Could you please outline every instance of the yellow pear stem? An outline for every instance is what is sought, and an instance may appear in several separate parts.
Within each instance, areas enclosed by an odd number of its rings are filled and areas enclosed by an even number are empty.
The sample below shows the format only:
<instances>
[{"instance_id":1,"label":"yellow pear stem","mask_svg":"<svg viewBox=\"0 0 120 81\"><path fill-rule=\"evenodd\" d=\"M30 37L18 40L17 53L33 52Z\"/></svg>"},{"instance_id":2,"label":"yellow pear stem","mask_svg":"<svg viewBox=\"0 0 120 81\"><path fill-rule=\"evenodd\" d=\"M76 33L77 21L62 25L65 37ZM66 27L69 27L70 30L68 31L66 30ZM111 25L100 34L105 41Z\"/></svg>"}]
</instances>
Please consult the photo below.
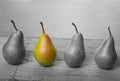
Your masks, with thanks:
<instances>
[{"instance_id":1,"label":"yellow pear stem","mask_svg":"<svg viewBox=\"0 0 120 81\"><path fill-rule=\"evenodd\" d=\"M110 28L111 27L108 27L109 35L112 36L112 34Z\"/></svg>"},{"instance_id":2,"label":"yellow pear stem","mask_svg":"<svg viewBox=\"0 0 120 81\"><path fill-rule=\"evenodd\" d=\"M43 27L43 22L40 22L41 26L42 26L42 30L43 34L45 34L44 25Z\"/></svg>"},{"instance_id":3,"label":"yellow pear stem","mask_svg":"<svg viewBox=\"0 0 120 81\"><path fill-rule=\"evenodd\" d=\"M12 19L11 22L13 25L16 31L18 31L17 27L16 26L14 21Z\"/></svg>"},{"instance_id":4,"label":"yellow pear stem","mask_svg":"<svg viewBox=\"0 0 120 81\"><path fill-rule=\"evenodd\" d=\"M73 23L72 24L75 28L77 34L78 32L78 30L75 24Z\"/></svg>"}]
</instances>

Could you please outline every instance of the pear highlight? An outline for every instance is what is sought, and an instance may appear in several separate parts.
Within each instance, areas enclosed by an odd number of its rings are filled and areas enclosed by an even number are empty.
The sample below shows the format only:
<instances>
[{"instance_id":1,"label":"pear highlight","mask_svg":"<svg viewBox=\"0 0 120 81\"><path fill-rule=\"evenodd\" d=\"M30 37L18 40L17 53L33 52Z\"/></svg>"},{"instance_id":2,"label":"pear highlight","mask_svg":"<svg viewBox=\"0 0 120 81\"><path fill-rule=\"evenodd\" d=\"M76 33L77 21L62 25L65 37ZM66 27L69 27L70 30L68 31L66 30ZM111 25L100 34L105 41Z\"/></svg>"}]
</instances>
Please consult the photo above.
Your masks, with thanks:
<instances>
[{"instance_id":1,"label":"pear highlight","mask_svg":"<svg viewBox=\"0 0 120 81\"><path fill-rule=\"evenodd\" d=\"M51 66L55 60L56 58L56 49L52 43L52 42L50 38L45 32L44 27L42 22L40 22L42 29L43 34L41 34L39 39L34 50L34 56L36 60L40 65L45 66Z\"/></svg>"},{"instance_id":2,"label":"pear highlight","mask_svg":"<svg viewBox=\"0 0 120 81\"><path fill-rule=\"evenodd\" d=\"M109 69L112 69L116 62L117 58L117 52L116 54L114 39L111 32L110 27L108 27L109 35L109 36L97 49L95 53L95 61L99 68L100 67L102 69L107 69L105 70Z\"/></svg>"},{"instance_id":3,"label":"pear highlight","mask_svg":"<svg viewBox=\"0 0 120 81\"><path fill-rule=\"evenodd\" d=\"M14 21L12 19L11 22L13 25L16 31L17 32L15 32L12 34L10 36L7 41L4 45L2 49L4 59L10 64L14 65L22 63L23 59L24 59L26 54L26 50L24 44L24 37L22 31L18 30L16 26L15 25Z\"/></svg>"},{"instance_id":4,"label":"pear highlight","mask_svg":"<svg viewBox=\"0 0 120 81\"><path fill-rule=\"evenodd\" d=\"M85 52L84 43L84 39L82 33L79 33L77 28L75 24L73 22L72 24L74 27L76 31L76 33L72 38L71 43L69 49L66 50L64 54L64 59L67 65L72 68L80 67L84 60L86 55Z\"/></svg>"}]
</instances>

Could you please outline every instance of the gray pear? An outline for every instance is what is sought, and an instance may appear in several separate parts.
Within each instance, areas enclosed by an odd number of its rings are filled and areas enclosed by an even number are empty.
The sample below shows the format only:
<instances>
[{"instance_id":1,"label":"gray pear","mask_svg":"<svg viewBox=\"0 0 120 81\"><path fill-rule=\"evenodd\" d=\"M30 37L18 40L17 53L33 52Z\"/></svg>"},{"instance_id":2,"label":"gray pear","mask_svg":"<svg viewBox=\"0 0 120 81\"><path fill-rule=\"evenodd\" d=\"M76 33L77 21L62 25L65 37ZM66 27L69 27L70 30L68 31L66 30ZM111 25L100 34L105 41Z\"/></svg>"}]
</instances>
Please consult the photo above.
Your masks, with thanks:
<instances>
[{"instance_id":1,"label":"gray pear","mask_svg":"<svg viewBox=\"0 0 120 81\"><path fill-rule=\"evenodd\" d=\"M117 58L117 54L116 53L114 39L111 33L110 28L111 27L108 27L109 35L110 35L97 49L95 53L95 61L98 66L103 69L112 69L114 65L116 62Z\"/></svg>"},{"instance_id":2,"label":"gray pear","mask_svg":"<svg viewBox=\"0 0 120 81\"><path fill-rule=\"evenodd\" d=\"M24 59L26 54L26 50L24 44L24 37L22 31L21 31L17 29L13 20L11 20L11 22L16 30L17 31L10 35L10 36L7 41L4 45L2 49L4 59L10 64L14 65L22 63L23 59Z\"/></svg>"},{"instance_id":3,"label":"gray pear","mask_svg":"<svg viewBox=\"0 0 120 81\"><path fill-rule=\"evenodd\" d=\"M69 49L66 50L64 54L64 59L67 65L72 68L80 67L84 60L86 55L85 54L84 41L84 39L82 33L79 33L75 24L73 22L72 24L75 28L76 29L76 33L72 38L71 43Z\"/></svg>"}]
</instances>

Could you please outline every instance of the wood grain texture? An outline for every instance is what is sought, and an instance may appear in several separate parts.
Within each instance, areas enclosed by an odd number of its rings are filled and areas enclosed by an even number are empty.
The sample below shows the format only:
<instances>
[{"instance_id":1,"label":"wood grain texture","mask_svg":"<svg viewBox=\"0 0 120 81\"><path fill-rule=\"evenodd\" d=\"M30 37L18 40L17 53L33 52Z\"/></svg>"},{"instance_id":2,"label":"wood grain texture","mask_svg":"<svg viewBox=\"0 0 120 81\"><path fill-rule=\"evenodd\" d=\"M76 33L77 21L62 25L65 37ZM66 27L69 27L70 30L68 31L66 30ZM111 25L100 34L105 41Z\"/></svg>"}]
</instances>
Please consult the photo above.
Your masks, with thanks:
<instances>
[{"instance_id":1,"label":"wood grain texture","mask_svg":"<svg viewBox=\"0 0 120 81\"><path fill-rule=\"evenodd\" d=\"M65 39L53 38L52 40L54 44L57 49L57 58L53 65L50 67L43 67L37 63L35 59L34 60L33 51L35 46L38 39L39 38L25 38L25 43L27 51L27 54L25 59L24 62L17 67L18 66L12 66L7 64L2 57L3 56L0 56L1 61L0 64L0 81L6 81L9 77L7 76L13 76L14 72L15 74L14 78L20 81L119 81L120 79L120 59L119 60L120 52L119 53L120 46L118 42L117 43L116 48L118 56L118 60L115 66L112 70L103 70L97 67L97 66L94 61L94 52L97 48L102 42L104 40L86 39L85 40L86 58L84 62L81 67L77 68L72 68L68 67L64 61L63 56L65 49L68 49L69 45L71 41L70 39ZM2 38L1 36L0 41L0 48L1 50L3 44L7 38ZM0 49L0 51L1 55L3 54L2 53ZM7 75L6 77L2 77L5 75ZM15 71L16 67L17 69L15 73ZM7 71L6 69L7 67Z\"/></svg>"}]
</instances>

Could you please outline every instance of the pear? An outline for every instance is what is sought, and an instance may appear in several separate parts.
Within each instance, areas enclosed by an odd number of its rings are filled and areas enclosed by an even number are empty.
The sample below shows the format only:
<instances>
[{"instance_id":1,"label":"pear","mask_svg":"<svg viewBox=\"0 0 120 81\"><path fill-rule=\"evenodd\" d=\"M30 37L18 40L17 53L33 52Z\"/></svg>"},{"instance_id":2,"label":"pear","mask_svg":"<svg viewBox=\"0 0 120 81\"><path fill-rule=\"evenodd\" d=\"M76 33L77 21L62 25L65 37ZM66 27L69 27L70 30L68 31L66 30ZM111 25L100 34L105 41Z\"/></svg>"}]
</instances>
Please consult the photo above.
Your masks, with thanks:
<instances>
[{"instance_id":1,"label":"pear","mask_svg":"<svg viewBox=\"0 0 120 81\"><path fill-rule=\"evenodd\" d=\"M13 25L16 31L17 32L12 33L5 44L4 45L2 49L4 59L10 64L14 65L22 63L23 59L24 59L26 54L26 50L24 44L24 37L22 31L21 31L17 29L13 20L11 20L11 22Z\"/></svg>"},{"instance_id":2,"label":"pear","mask_svg":"<svg viewBox=\"0 0 120 81\"><path fill-rule=\"evenodd\" d=\"M64 54L64 59L67 65L72 68L80 67L84 60L86 55L85 54L84 41L84 39L82 33L79 33L77 28L75 24L73 22L72 24L75 28L76 29L76 33L72 38L71 43L69 49L66 50Z\"/></svg>"},{"instance_id":3,"label":"pear","mask_svg":"<svg viewBox=\"0 0 120 81\"><path fill-rule=\"evenodd\" d=\"M42 30L43 34L41 34L39 39L34 50L34 56L37 62L41 65L47 67L47 66L51 66L55 60L56 58L56 49L53 44L50 37L46 34L44 29L43 22L40 22L41 26L42 26Z\"/></svg>"},{"instance_id":4,"label":"pear","mask_svg":"<svg viewBox=\"0 0 120 81\"><path fill-rule=\"evenodd\" d=\"M110 27L108 27L109 35L109 36L97 49L95 53L95 61L98 66L103 69L107 69L105 70L109 69L112 69L114 65L116 62L117 58L117 54L116 53L114 39L111 33Z\"/></svg>"}]
</instances>

